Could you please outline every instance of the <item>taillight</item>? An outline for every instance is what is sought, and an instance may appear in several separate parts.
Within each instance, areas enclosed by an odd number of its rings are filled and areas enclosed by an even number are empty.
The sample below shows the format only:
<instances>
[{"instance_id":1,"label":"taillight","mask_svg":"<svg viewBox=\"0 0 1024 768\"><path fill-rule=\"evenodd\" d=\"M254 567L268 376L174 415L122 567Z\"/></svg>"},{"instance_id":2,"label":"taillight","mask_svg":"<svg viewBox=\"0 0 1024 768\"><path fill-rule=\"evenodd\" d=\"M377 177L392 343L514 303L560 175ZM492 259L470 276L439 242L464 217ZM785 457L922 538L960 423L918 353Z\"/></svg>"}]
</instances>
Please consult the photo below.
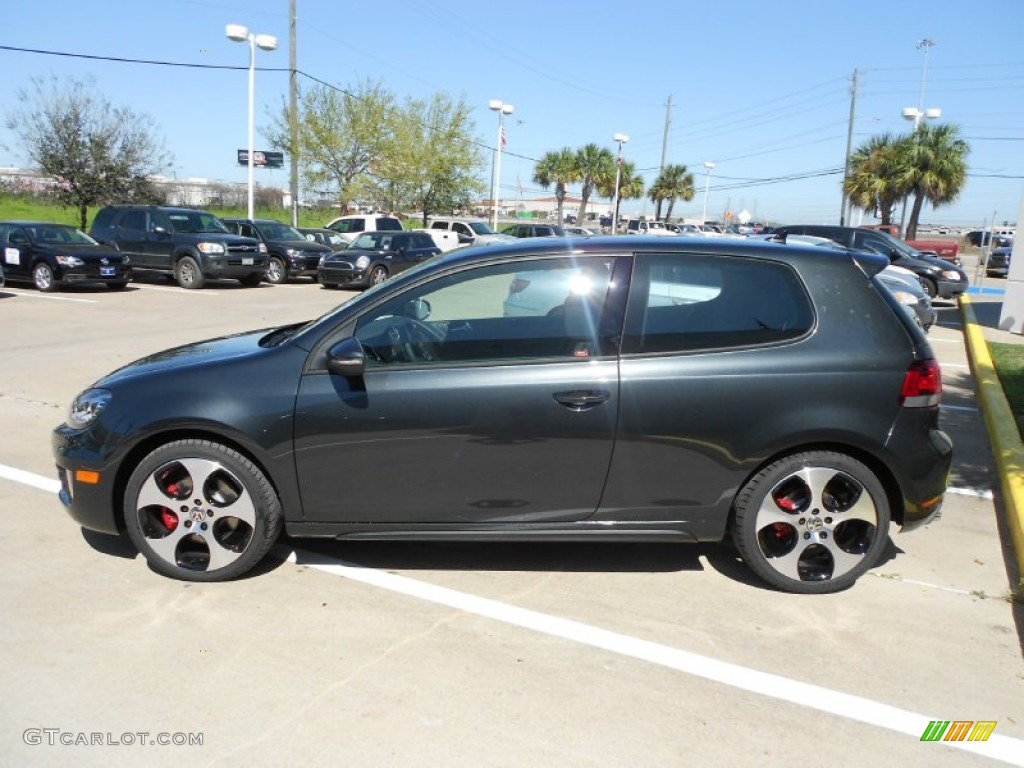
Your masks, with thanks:
<instances>
[{"instance_id":1,"label":"taillight","mask_svg":"<svg viewBox=\"0 0 1024 768\"><path fill-rule=\"evenodd\" d=\"M900 404L905 407L924 407L937 406L940 400L941 390L941 371L938 363L934 360L914 361L907 369L901 391Z\"/></svg>"}]
</instances>

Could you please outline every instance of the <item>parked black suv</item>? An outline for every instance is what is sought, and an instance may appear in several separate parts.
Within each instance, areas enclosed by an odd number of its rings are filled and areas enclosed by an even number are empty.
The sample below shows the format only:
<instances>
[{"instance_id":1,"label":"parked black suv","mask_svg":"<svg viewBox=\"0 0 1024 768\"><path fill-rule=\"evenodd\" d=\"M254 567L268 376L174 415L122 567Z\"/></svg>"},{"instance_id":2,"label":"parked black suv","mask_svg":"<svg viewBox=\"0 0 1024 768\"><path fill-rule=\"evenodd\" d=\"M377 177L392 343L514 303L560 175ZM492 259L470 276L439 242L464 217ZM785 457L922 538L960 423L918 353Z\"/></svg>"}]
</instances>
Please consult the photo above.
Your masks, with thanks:
<instances>
[{"instance_id":1,"label":"parked black suv","mask_svg":"<svg viewBox=\"0 0 1024 768\"><path fill-rule=\"evenodd\" d=\"M158 272L174 276L181 288L195 289L203 287L207 279L238 279L244 286L255 287L263 280L267 264L266 247L257 240L230 233L216 216L206 211L183 208L146 205L115 205L102 208L91 223L90 236L129 255L134 270Z\"/></svg>"},{"instance_id":2,"label":"parked black suv","mask_svg":"<svg viewBox=\"0 0 1024 768\"><path fill-rule=\"evenodd\" d=\"M268 252L268 262L266 272L267 281L274 284L285 283L290 277L307 276L317 279L317 269L321 258L333 252L331 248L311 241L291 226L272 219L257 219L225 218L221 220L230 231L243 236L254 238L263 242Z\"/></svg>"},{"instance_id":3,"label":"parked black suv","mask_svg":"<svg viewBox=\"0 0 1024 768\"><path fill-rule=\"evenodd\" d=\"M967 276L962 270L949 262L917 251L906 244L881 231L859 228L824 225L787 225L773 228L773 233L782 240L787 235L806 235L827 238L845 247L877 253L888 257L892 264L908 269L917 274L930 298L954 298L965 292L968 286Z\"/></svg>"}]
</instances>

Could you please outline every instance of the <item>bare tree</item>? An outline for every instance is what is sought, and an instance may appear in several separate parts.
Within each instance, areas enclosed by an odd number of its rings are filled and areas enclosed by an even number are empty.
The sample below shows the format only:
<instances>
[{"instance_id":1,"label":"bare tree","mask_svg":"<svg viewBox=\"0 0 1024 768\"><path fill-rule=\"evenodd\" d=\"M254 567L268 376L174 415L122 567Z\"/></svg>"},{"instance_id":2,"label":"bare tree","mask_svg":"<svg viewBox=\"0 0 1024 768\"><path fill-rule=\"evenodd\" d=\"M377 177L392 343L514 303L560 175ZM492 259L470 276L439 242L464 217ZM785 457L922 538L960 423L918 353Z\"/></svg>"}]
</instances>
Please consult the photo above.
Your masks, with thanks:
<instances>
[{"instance_id":1,"label":"bare tree","mask_svg":"<svg viewBox=\"0 0 1024 768\"><path fill-rule=\"evenodd\" d=\"M40 172L56 179L55 193L60 202L79 211L81 229L86 227L88 207L111 202L127 202L155 197L150 176L170 166L169 158L151 132L151 119L128 108L113 105L100 95L92 78L34 78L18 94L22 106L6 115L5 124L22 142L24 152Z\"/></svg>"}]
</instances>

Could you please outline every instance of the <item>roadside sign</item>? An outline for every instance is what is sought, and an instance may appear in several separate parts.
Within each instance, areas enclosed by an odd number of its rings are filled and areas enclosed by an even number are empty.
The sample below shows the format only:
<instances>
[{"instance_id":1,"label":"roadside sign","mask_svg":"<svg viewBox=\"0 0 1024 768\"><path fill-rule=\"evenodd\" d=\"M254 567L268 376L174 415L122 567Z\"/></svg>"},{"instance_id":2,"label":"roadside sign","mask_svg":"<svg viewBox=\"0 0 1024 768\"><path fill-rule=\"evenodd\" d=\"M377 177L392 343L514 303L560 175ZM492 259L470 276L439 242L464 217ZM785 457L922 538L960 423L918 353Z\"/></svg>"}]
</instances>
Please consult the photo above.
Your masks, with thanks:
<instances>
[{"instance_id":1,"label":"roadside sign","mask_svg":"<svg viewBox=\"0 0 1024 768\"><path fill-rule=\"evenodd\" d=\"M283 152L265 151L256 150L254 153L253 163L254 167L275 168L279 168L283 167ZM239 165L244 166L248 166L248 151L240 148L237 152L237 160Z\"/></svg>"}]
</instances>

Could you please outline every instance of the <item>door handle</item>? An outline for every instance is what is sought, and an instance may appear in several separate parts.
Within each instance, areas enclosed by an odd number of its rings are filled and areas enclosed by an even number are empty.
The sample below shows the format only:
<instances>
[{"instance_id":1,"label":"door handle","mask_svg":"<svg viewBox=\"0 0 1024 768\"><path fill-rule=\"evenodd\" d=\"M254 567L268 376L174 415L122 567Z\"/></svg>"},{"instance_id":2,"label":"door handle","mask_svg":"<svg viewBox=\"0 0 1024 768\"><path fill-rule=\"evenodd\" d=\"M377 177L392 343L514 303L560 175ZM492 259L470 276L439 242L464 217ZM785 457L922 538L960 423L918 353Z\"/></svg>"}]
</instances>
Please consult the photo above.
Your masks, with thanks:
<instances>
[{"instance_id":1,"label":"door handle","mask_svg":"<svg viewBox=\"0 0 1024 768\"><path fill-rule=\"evenodd\" d=\"M610 399L610 393L602 390L573 390L554 393L553 396L556 401L574 411L584 411L606 402Z\"/></svg>"}]
</instances>

